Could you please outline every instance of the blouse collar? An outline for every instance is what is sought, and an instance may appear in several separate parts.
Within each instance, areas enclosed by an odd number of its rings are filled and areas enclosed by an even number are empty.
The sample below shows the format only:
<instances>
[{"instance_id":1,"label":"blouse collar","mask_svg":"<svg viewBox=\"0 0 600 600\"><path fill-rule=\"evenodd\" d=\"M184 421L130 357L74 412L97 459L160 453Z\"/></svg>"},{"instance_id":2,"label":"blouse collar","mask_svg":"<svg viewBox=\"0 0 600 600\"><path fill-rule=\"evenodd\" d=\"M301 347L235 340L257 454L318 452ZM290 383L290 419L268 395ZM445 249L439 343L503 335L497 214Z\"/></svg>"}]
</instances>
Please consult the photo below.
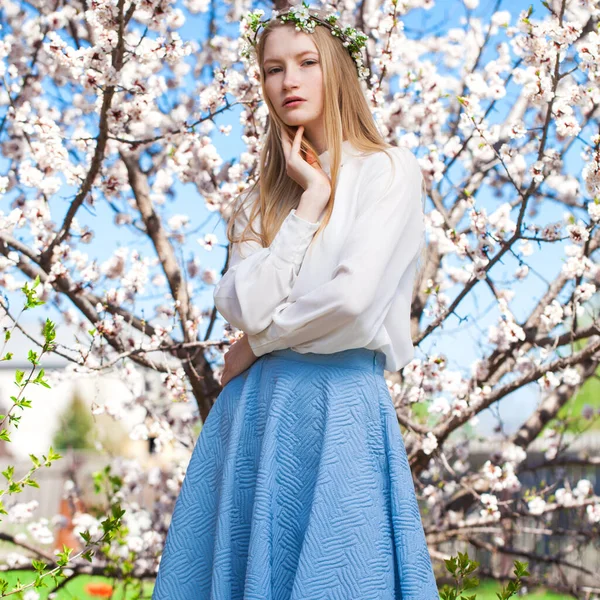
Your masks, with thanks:
<instances>
[{"instance_id":1,"label":"blouse collar","mask_svg":"<svg viewBox=\"0 0 600 600\"><path fill-rule=\"evenodd\" d=\"M341 165L343 165L347 158L355 156L360 156L362 153L353 146L349 140L343 140L341 148L342 153L341 160ZM328 150L325 150L324 152L318 155L320 161L323 169L325 171L329 174L331 163L331 158Z\"/></svg>"}]
</instances>

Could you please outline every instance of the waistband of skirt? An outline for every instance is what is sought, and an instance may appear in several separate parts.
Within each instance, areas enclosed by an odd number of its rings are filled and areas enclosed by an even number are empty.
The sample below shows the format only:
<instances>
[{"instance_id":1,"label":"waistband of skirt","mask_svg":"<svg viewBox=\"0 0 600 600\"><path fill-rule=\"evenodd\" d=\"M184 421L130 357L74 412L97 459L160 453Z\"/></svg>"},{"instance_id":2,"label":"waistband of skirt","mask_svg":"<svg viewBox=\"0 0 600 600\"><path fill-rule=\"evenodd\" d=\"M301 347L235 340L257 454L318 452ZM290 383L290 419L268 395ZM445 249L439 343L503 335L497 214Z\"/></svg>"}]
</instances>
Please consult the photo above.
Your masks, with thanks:
<instances>
[{"instance_id":1,"label":"waistband of skirt","mask_svg":"<svg viewBox=\"0 0 600 600\"><path fill-rule=\"evenodd\" d=\"M328 365L348 368L372 370L372 372L383 374L385 362L385 355L380 351L364 348L360 348L348 349L328 354L318 353L301 353L288 348L273 351L266 356L321 365Z\"/></svg>"}]
</instances>

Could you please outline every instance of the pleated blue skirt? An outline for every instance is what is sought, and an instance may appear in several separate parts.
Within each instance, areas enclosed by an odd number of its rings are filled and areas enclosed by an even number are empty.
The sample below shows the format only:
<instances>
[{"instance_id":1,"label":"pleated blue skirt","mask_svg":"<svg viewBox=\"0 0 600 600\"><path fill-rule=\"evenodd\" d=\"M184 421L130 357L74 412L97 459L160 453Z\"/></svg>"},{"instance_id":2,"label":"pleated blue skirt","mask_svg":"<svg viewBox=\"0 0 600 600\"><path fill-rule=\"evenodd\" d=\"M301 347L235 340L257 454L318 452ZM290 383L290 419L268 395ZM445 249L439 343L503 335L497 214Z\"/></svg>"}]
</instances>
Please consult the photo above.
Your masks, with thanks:
<instances>
[{"instance_id":1,"label":"pleated blue skirt","mask_svg":"<svg viewBox=\"0 0 600 600\"><path fill-rule=\"evenodd\" d=\"M302 354L286 348L262 356L248 369L228 382L220 393L203 426L192 454L167 534L152 600L439 600L408 461L395 411L384 377L384 354L360 347L331 354Z\"/></svg>"}]
</instances>

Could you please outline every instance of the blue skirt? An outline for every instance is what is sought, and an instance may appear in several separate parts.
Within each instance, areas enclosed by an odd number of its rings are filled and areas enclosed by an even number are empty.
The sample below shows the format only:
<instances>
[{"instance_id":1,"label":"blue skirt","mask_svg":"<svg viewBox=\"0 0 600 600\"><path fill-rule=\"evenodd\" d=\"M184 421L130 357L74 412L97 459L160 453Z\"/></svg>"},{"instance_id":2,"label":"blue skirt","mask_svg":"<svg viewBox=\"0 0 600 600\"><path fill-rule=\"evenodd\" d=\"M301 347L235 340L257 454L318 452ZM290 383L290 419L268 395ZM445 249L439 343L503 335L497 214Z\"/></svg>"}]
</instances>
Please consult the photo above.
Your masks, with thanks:
<instances>
[{"instance_id":1,"label":"blue skirt","mask_svg":"<svg viewBox=\"0 0 600 600\"><path fill-rule=\"evenodd\" d=\"M406 452L395 411L384 377L384 354L360 347L331 354L302 354L286 348L262 356L247 370L230 380L220 393L203 426L192 455L168 531L152 600L439 600Z\"/></svg>"}]
</instances>

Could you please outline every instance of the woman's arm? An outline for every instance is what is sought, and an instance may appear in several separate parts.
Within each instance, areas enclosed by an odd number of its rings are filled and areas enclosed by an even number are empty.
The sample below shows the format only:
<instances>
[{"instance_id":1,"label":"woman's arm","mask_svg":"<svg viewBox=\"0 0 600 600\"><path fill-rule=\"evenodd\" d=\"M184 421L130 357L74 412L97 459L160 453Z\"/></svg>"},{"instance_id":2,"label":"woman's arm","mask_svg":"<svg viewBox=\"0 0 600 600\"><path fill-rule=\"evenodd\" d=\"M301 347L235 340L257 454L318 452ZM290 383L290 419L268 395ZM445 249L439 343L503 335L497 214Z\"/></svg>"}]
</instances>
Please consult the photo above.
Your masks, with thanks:
<instances>
[{"instance_id":1,"label":"woman's arm","mask_svg":"<svg viewBox=\"0 0 600 600\"><path fill-rule=\"evenodd\" d=\"M418 162L410 150L403 148L394 148L389 152L393 157L395 173L391 171L389 158L381 152L374 161L372 177L360 187L368 196L344 243L339 262L332 279L291 302L283 302L274 311L271 324L261 332L248 335L248 342L257 357L272 351L311 342L311 351L318 352L320 343L324 348L329 340L343 330L352 338L353 347L363 347L373 338L384 319L403 275L421 247L424 230L424 221L421 200L421 188L422 176Z\"/></svg>"},{"instance_id":2,"label":"woman's arm","mask_svg":"<svg viewBox=\"0 0 600 600\"><path fill-rule=\"evenodd\" d=\"M258 241L246 241L232 244L230 261L228 269L216 286L213 295L216 308L229 323L248 334L257 333L265 329L271 322L273 310L288 297L299 271L308 247L321 221L313 223L296 215L293 209L283 222L281 227L269 247L263 248ZM248 223L249 210L245 204L238 214L235 223L235 232L238 236Z\"/></svg>"}]
</instances>

